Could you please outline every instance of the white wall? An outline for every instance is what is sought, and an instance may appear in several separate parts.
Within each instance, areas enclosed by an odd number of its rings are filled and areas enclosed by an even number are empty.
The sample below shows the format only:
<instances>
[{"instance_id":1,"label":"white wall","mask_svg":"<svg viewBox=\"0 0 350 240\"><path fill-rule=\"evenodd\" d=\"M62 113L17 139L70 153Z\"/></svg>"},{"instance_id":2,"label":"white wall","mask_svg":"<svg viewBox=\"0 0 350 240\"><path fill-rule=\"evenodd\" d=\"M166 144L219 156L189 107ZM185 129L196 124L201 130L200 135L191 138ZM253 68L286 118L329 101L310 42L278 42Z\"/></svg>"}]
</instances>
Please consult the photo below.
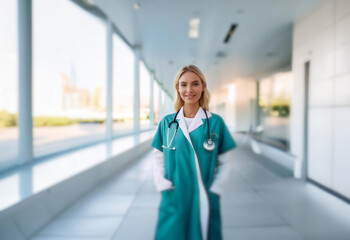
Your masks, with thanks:
<instances>
[{"instance_id":1,"label":"white wall","mask_svg":"<svg viewBox=\"0 0 350 240\"><path fill-rule=\"evenodd\" d=\"M309 111L308 148L308 177L350 198L350 150L348 142L350 138L350 24L350 0L329 0L323 2L308 13L296 21L294 25L293 42L293 64L294 80L291 125L291 151L298 159L297 166L302 166L304 144L303 146L304 90L304 62L310 61Z\"/></svg>"},{"instance_id":2,"label":"white wall","mask_svg":"<svg viewBox=\"0 0 350 240\"><path fill-rule=\"evenodd\" d=\"M255 115L256 111L253 105L254 109L250 109L250 100L255 104L256 102L256 98L257 84L255 80L249 79L236 79L230 84L212 93L211 102L211 111L220 115L224 118L227 125L234 130L239 131L248 130L251 118L253 121L253 125L255 122ZM224 108L220 107L224 105Z\"/></svg>"}]
</instances>

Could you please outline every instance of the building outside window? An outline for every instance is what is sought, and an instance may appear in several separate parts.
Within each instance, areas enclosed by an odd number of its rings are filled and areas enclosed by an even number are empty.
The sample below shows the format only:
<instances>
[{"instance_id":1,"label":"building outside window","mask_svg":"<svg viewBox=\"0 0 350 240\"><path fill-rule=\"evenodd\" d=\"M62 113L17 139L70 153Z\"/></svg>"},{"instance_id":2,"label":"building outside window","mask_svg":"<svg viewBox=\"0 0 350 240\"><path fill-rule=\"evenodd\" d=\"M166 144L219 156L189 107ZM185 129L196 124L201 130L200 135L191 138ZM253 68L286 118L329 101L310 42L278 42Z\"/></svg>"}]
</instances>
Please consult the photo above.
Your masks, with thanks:
<instances>
[{"instance_id":1,"label":"building outside window","mask_svg":"<svg viewBox=\"0 0 350 240\"><path fill-rule=\"evenodd\" d=\"M290 108L292 89L292 72L280 72L259 81L260 86L259 89L259 121L263 128L264 129L260 137L261 140L289 152L290 146Z\"/></svg>"},{"instance_id":2,"label":"building outside window","mask_svg":"<svg viewBox=\"0 0 350 240\"><path fill-rule=\"evenodd\" d=\"M85 11L71 1L65 0L33 0L33 128L33 136L34 154L37 157L105 139L106 99L106 26L102 20Z\"/></svg>"},{"instance_id":3,"label":"building outside window","mask_svg":"<svg viewBox=\"0 0 350 240\"><path fill-rule=\"evenodd\" d=\"M154 95L153 93L154 99L154 126L157 126L159 121L159 103L160 105L159 101L160 101L159 97L160 89L158 84L155 80L154 83Z\"/></svg>"},{"instance_id":4,"label":"building outside window","mask_svg":"<svg viewBox=\"0 0 350 240\"><path fill-rule=\"evenodd\" d=\"M122 135L133 131L134 109L134 63L135 59L134 54L131 48L117 35L113 35L113 129L114 135Z\"/></svg>"},{"instance_id":5,"label":"building outside window","mask_svg":"<svg viewBox=\"0 0 350 240\"><path fill-rule=\"evenodd\" d=\"M150 127L150 85L151 77L148 70L147 69L142 61L141 60L140 67L140 129L142 130L151 128Z\"/></svg>"},{"instance_id":6,"label":"building outside window","mask_svg":"<svg viewBox=\"0 0 350 240\"><path fill-rule=\"evenodd\" d=\"M17 1L11 0L2 0L0 3L0 80L0 156L0 169L16 164L18 160L17 156L18 154L18 128L17 124L18 110L18 50L18 37L17 30L18 32L17 11Z\"/></svg>"}]
</instances>

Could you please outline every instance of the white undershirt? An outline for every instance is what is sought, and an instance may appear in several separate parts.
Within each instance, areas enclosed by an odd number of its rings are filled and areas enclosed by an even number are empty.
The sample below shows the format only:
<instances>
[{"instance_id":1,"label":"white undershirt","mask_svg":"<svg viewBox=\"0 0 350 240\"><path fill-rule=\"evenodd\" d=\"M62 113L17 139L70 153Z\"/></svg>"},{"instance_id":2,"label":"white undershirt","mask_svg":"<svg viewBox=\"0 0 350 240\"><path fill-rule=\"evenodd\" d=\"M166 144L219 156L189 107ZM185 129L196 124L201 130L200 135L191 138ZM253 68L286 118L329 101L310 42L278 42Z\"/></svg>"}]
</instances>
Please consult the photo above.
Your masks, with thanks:
<instances>
[{"instance_id":1,"label":"white undershirt","mask_svg":"<svg viewBox=\"0 0 350 240\"><path fill-rule=\"evenodd\" d=\"M194 118L190 118L184 117L185 119L186 124L187 128L188 130L189 128L190 127L192 122Z\"/></svg>"}]
</instances>

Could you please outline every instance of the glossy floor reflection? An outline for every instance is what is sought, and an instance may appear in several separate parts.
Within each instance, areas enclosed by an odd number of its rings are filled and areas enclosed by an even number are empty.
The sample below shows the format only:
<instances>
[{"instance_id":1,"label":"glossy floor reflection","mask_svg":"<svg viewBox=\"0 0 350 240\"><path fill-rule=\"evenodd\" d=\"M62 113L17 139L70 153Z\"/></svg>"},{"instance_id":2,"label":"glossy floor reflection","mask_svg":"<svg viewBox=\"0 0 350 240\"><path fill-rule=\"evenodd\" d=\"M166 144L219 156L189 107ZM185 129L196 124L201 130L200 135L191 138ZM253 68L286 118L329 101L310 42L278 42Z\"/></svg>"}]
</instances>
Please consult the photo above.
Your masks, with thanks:
<instances>
[{"instance_id":1,"label":"glossy floor reflection","mask_svg":"<svg viewBox=\"0 0 350 240\"><path fill-rule=\"evenodd\" d=\"M237 148L232 155L232 170L225 194L221 197L224 239L245 240L330 240L341 240L350 239L350 205L314 186L294 179L278 167L268 169L265 159L258 157L243 148ZM152 155L149 153L135 165L121 175L112 179L95 189L73 205L39 232L31 240L80 240L84 239L97 240L153 240L157 216L160 194L156 192L153 184L151 168Z\"/></svg>"}]
</instances>

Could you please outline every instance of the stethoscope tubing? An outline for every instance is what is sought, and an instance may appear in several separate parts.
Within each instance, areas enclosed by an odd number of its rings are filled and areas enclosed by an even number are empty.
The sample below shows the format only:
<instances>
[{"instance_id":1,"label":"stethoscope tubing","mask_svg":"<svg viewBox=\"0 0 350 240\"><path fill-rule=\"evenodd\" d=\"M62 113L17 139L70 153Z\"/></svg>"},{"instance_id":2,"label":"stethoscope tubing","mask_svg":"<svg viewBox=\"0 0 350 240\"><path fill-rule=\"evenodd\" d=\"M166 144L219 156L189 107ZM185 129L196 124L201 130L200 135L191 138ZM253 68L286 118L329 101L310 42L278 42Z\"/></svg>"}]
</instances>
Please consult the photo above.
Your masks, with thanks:
<instances>
[{"instance_id":1,"label":"stethoscope tubing","mask_svg":"<svg viewBox=\"0 0 350 240\"><path fill-rule=\"evenodd\" d=\"M175 147L171 148L170 147L173 141L179 126L179 124L177 120L176 121L177 116L181 109L176 113L176 114L172 122L170 122L168 127L167 134L167 142L168 146L167 147L163 145L162 147L164 148L168 148L174 150L175 150ZM207 132L208 138L204 143L204 148L209 151L212 151L215 147L215 143L211 140L210 135L210 126L209 119L208 117L205 109L203 109L204 112L206 117L207 123ZM169 144L169 134L170 128L173 123L177 124L176 125L176 128L172 138ZM206 147L206 144L210 146L213 144L213 146L211 147Z\"/></svg>"}]
</instances>

